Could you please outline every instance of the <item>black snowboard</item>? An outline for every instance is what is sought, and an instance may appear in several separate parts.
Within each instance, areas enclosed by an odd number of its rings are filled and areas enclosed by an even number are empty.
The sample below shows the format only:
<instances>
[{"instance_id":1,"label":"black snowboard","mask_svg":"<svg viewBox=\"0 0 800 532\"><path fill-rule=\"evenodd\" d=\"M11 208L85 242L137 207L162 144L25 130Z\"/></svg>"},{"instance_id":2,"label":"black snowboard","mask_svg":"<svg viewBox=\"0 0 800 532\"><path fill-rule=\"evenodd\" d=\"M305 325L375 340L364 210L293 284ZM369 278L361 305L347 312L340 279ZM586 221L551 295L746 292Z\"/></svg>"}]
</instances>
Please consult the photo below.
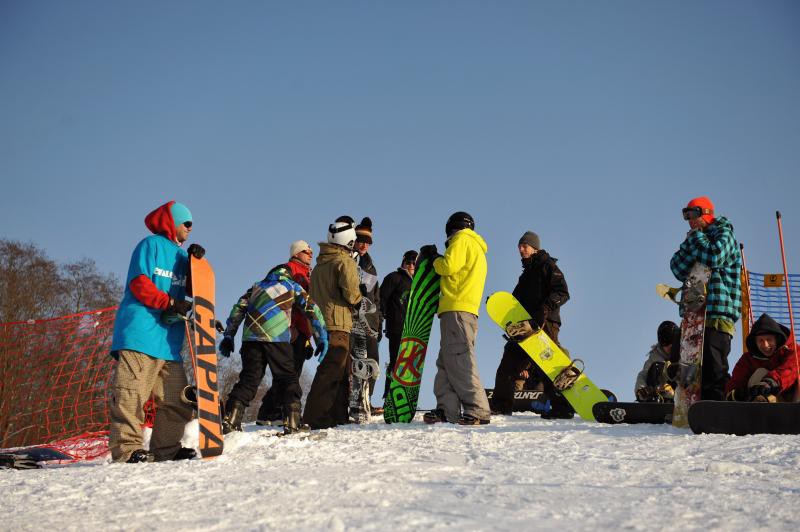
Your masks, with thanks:
<instances>
[{"instance_id":1,"label":"black snowboard","mask_svg":"<svg viewBox=\"0 0 800 532\"><path fill-rule=\"evenodd\" d=\"M533 390L520 390L514 392L514 398L512 410L516 412L534 411L533 403L545 399L544 392ZM491 400L493 395L493 389L485 389L488 399Z\"/></svg>"},{"instance_id":2,"label":"black snowboard","mask_svg":"<svg viewBox=\"0 0 800 532\"><path fill-rule=\"evenodd\" d=\"M706 433L741 435L760 434L800 434L800 403L764 403L750 402L706 401L701 400L691 406L689 412L689 423L692 430L695 434Z\"/></svg>"},{"instance_id":3,"label":"black snowboard","mask_svg":"<svg viewBox=\"0 0 800 532\"><path fill-rule=\"evenodd\" d=\"M606 403L596 403L593 407L593 413L597 422L613 424L619 424L623 423L630 424L646 423L653 424L662 424L671 422L671 418L674 406L672 403L651 403L629 402L610 402Z\"/></svg>"},{"instance_id":4,"label":"black snowboard","mask_svg":"<svg viewBox=\"0 0 800 532\"><path fill-rule=\"evenodd\" d=\"M51 447L43 446L0 450L0 467L7 467L17 469L31 469L40 467L39 462L63 460L73 460L73 457L57 450Z\"/></svg>"}]
</instances>

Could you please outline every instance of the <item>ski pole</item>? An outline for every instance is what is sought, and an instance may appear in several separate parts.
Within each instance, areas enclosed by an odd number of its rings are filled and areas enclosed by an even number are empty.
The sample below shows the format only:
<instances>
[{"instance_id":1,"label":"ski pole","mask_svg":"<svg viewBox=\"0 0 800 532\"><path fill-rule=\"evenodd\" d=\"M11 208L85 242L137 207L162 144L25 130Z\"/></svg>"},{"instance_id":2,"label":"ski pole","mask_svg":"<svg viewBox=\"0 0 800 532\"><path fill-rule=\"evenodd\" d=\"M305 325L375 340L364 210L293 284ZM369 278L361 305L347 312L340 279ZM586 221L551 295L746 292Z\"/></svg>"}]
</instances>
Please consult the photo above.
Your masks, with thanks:
<instances>
[{"instance_id":1,"label":"ski pole","mask_svg":"<svg viewBox=\"0 0 800 532\"><path fill-rule=\"evenodd\" d=\"M787 301L792 337L794 337L794 333L795 329L792 306L790 285L786 259L783 235L781 213L776 211L777 222L782 260L784 275L784 280L787 296ZM798 377L800 377L800 363L798 363L798 355L796 345L797 338L793 338L792 344L792 349L794 353L798 369Z\"/></svg>"}]
</instances>

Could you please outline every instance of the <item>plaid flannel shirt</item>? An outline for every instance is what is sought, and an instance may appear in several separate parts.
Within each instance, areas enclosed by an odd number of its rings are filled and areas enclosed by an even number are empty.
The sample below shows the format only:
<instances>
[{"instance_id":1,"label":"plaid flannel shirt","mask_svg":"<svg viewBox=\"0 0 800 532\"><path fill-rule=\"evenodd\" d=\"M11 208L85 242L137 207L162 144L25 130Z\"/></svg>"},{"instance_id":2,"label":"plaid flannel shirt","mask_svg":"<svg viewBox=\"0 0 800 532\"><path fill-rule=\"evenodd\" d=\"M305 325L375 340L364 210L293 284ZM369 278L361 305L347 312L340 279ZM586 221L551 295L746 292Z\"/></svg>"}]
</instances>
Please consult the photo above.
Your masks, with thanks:
<instances>
[{"instance_id":1,"label":"plaid flannel shirt","mask_svg":"<svg viewBox=\"0 0 800 532\"><path fill-rule=\"evenodd\" d=\"M684 282L695 262L699 262L711 268L711 276L707 288L707 319L720 318L735 323L741 315L741 284L740 275L742 266L740 249L733 232L733 227L726 218L720 217L704 231L692 231L680 246L679 250L674 254L670 262L671 271L679 281Z\"/></svg>"}]
</instances>

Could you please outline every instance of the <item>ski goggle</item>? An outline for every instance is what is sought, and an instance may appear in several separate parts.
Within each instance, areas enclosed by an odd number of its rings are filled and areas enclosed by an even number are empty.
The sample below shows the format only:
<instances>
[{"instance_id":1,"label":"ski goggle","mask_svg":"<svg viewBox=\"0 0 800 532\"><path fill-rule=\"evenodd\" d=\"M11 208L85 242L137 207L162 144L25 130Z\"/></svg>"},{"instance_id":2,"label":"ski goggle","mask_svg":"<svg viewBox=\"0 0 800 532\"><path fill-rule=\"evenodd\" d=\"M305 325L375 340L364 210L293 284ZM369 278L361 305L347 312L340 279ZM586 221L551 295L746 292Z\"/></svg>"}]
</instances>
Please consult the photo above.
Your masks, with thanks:
<instances>
[{"instance_id":1,"label":"ski goggle","mask_svg":"<svg viewBox=\"0 0 800 532\"><path fill-rule=\"evenodd\" d=\"M192 226L192 221L187 221L182 224L182 225L187 228L191 228Z\"/></svg>"},{"instance_id":2,"label":"ski goggle","mask_svg":"<svg viewBox=\"0 0 800 532\"><path fill-rule=\"evenodd\" d=\"M702 208L698 206L691 207L682 208L683 220L690 220L695 219L701 216L706 214L713 215L713 210L706 208Z\"/></svg>"}]
</instances>

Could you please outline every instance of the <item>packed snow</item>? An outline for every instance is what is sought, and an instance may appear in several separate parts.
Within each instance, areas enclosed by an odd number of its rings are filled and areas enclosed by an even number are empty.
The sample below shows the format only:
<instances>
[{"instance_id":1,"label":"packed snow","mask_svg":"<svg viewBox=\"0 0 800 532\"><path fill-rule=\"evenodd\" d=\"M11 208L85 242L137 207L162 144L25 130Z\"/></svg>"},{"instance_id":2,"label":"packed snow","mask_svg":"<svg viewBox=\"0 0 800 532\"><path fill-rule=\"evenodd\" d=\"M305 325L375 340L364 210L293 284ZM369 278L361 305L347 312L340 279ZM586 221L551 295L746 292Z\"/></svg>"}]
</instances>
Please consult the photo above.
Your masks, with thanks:
<instances>
[{"instance_id":1,"label":"packed snow","mask_svg":"<svg viewBox=\"0 0 800 532\"><path fill-rule=\"evenodd\" d=\"M605 425L579 420L544 420L532 413L510 417L494 416L490 425L477 427L422 423L420 415L409 425L387 425L379 418L367 425L349 425L327 430L327 437L314 441L272 437L275 428L245 425L245 432L227 436L224 455L216 459L127 465L104 460L32 470L0 470L0 530L422 530L556 530L628 529L797 530L800 495L800 439L795 436L760 435L752 436L697 435L665 425ZM188 428L185 443L196 444L196 424Z\"/></svg>"}]
</instances>

